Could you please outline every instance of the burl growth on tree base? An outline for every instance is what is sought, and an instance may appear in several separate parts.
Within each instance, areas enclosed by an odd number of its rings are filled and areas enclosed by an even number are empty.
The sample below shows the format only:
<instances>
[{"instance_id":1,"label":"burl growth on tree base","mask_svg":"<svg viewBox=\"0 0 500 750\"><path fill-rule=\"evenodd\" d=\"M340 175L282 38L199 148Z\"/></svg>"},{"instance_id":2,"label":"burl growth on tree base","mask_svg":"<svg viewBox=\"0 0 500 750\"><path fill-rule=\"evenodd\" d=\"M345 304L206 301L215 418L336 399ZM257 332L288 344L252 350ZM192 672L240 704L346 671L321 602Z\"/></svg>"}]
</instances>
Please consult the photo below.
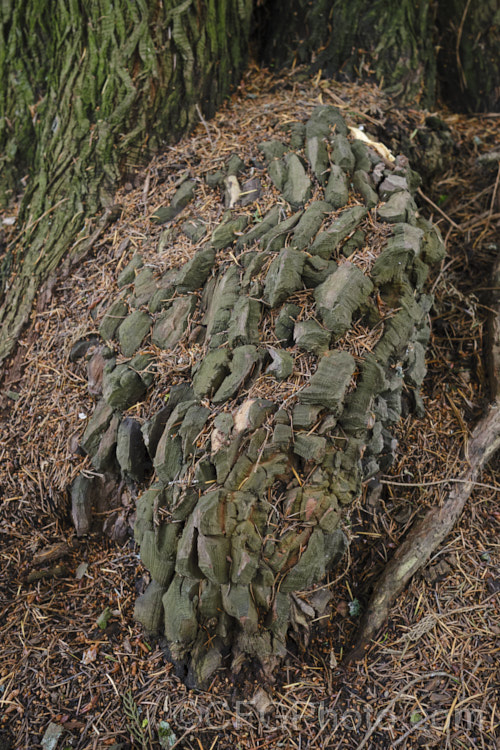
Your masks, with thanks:
<instances>
[{"instance_id":1,"label":"burl growth on tree base","mask_svg":"<svg viewBox=\"0 0 500 750\"><path fill-rule=\"evenodd\" d=\"M85 533L92 523L90 505L113 478L150 486L138 498L135 537L152 582L136 602L135 614L149 632L164 635L173 661L190 684L203 685L223 663L236 673L247 659L257 660L268 677L285 655L287 634L300 634L317 611L296 594L319 584L341 559L347 545L341 521L364 481L390 465L396 445L391 431L405 408L423 409L418 391L425 374L424 354L429 335L427 316L433 298L423 291L430 265L442 259L445 250L438 230L419 216L412 196L419 183L403 156L391 163L371 145L352 137L337 108L316 106L307 122L290 123L272 139L258 145L249 161L231 155L222 171L206 175L205 181L185 179L167 206L157 209L154 219L169 223L157 252L172 252L178 237L192 241L191 260L158 276L137 252L118 278L119 294L101 315L103 393L81 442L99 476L80 475L71 487L73 515L78 533ZM172 384L161 407L141 425L130 408L147 397L164 360L189 363L178 370L172 363ZM226 197L226 212L209 238L200 214L205 191L214 189ZM263 198L268 202L263 216L258 209Z\"/></svg>"}]
</instances>

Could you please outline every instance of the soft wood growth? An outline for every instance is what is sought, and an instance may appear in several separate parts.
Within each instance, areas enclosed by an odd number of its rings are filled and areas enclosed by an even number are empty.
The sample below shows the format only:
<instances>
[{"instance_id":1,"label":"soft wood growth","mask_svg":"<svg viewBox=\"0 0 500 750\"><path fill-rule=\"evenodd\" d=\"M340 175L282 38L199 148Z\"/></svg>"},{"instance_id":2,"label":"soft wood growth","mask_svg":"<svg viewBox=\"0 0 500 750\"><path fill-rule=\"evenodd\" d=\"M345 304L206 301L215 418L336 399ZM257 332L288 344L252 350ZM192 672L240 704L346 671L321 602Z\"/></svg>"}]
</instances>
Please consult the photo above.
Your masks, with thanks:
<instances>
[{"instance_id":1,"label":"soft wood growth","mask_svg":"<svg viewBox=\"0 0 500 750\"><path fill-rule=\"evenodd\" d=\"M205 243L202 222L181 225L198 247L190 261L158 278L136 253L117 279L121 292L103 316L99 331L106 342L103 393L81 442L98 473L119 472L126 481L141 482L154 470L157 480L138 498L135 536L152 582L136 603L136 615L148 631L164 635L172 659L191 684L203 685L221 664L229 664L235 674L248 659L258 662L268 677L286 653L285 642L291 631L301 638L316 610L298 595L322 580L341 558L347 542L340 525L347 508L360 491L362 481L390 465L396 444L390 430L407 406L421 407L418 390L425 373L424 354L429 332L426 317L433 299L423 292L429 266L444 256L440 234L418 215L412 195L419 181L403 157L388 163L374 150L352 136L337 109L318 105L306 123L291 123L272 140L262 143L249 164L231 155L223 172L205 176L207 184L224 186L227 212ZM191 359L193 367L170 391L166 405L141 427L128 409L144 399L155 378L155 359L163 354ZM82 474L71 487L74 520L79 533L86 533L92 522L91 507L106 481ZM169 205L156 210L156 220L171 222L188 200L197 201L198 184L188 178L179 186ZM265 182L278 198L262 218L250 206ZM175 247L176 228L166 229L170 246Z\"/></svg>"}]
</instances>

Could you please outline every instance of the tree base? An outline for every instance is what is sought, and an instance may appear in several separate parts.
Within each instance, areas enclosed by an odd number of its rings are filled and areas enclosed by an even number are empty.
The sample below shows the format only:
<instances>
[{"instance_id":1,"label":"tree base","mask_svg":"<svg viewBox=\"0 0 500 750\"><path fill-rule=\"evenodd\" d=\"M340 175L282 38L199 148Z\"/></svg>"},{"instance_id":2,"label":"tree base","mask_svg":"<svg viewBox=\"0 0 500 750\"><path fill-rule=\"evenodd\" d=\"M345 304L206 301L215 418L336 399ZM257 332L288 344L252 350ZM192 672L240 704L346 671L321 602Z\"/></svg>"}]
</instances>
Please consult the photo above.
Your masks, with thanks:
<instances>
[{"instance_id":1,"label":"tree base","mask_svg":"<svg viewBox=\"0 0 500 750\"><path fill-rule=\"evenodd\" d=\"M268 681L286 654L286 639L291 631L304 640L317 611L298 594L321 582L342 558L347 542L341 527L350 503L360 492L361 482L389 466L396 446L390 429L399 420L406 398L419 407L418 388L425 374L424 353L428 336L427 315L432 300L422 291L430 265L444 256L440 233L418 216L411 192L418 183L403 157L391 164L375 145L352 138L337 109L319 105L306 123L292 123L273 140L261 143L253 156L253 177L243 159L229 157L224 173L206 176L216 189L221 186L228 210L204 244L195 221L182 223L183 232L193 235L191 260L158 278L136 253L117 278L121 293L101 315L102 397L81 441L97 473L118 471L126 482L141 483L155 471L157 480L138 498L135 537L153 582L136 602L136 616L148 632L164 634L171 657L190 684L203 686L226 660L235 675L249 662L257 662ZM162 358L190 363L170 391L165 405L141 426L130 411L153 385ZM71 486L73 513L80 534L91 526L91 500L106 491L100 480L82 475ZM152 219L169 224L193 202L196 214L198 183L188 179L178 186L169 206L157 210ZM170 248L185 240L170 227L165 230ZM258 194L266 194L266 213L255 209Z\"/></svg>"}]
</instances>

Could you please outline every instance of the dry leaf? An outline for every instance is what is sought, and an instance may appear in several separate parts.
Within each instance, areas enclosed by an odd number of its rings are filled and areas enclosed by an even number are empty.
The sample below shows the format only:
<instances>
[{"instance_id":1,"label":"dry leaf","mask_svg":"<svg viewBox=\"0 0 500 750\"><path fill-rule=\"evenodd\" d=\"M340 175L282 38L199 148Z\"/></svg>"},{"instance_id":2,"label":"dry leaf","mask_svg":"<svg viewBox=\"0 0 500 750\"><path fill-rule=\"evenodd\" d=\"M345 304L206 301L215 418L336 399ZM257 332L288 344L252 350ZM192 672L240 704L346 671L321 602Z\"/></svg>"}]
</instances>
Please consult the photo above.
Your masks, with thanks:
<instances>
[{"instance_id":1,"label":"dry leaf","mask_svg":"<svg viewBox=\"0 0 500 750\"><path fill-rule=\"evenodd\" d=\"M82 664L87 665L94 662L97 658L98 652L98 644L93 644L88 650L84 652L82 659Z\"/></svg>"},{"instance_id":2,"label":"dry leaf","mask_svg":"<svg viewBox=\"0 0 500 750\"><path fill-rule=\"evenodd\" d=\"M367 136L363 131L358 128L351 126L349 129L351 134L357 139L365 143L379 153L386 160L391 162L395 161L395 158L391 151L383 144L379 142L374 141Z\"/></svg>"}]
</instances>

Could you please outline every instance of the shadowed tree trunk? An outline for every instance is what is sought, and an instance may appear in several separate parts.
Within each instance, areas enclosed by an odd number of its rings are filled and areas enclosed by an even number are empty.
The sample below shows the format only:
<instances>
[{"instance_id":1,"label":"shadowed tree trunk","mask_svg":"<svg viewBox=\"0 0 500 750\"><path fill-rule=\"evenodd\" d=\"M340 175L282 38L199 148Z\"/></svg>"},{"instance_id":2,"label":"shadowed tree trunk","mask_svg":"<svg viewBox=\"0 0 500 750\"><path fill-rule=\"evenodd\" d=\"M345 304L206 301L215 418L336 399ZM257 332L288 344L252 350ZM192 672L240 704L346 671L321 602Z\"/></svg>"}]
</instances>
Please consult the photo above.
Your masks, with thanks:
<instances>
[{"instance_id":1,"label":"shadowed tree trunk","mask_svg":"<svg viewBox=\"0 0 500 750\"><path fill-rule=\"evenodd\" d=\"M125 163L136 164L142 154L181 137L198 118L197 103L209 117L235 82L239 80L245 61L250 20L251 0L162 2L95 0L91 3L66 2L48 3L38 0L13 0L2 4L0 20L0 199L5 202L17 192L21 180L28 172L28 185L19 214L20 235L16 245L8 248L0 267L0 298L4 296L0 314L0 362L10 353L28 318L37 289L50 272L56 268L76 236L85 237L84 220L111 203L112 190Z\"/></svg>"},{"instance_id":2,"label":"shadowed tree trunk","mask_svg":"<svg viewBox=\"0 0 500 750\"><path fill-rule=\"evenodd\" d=\"M300 62L311 62L313 71L321 70L324 76L352 80L368 79L376 81L390 93L399 96L402 101L415 102L428 107L435 99L436 64L434 50L434 7L429 1L419 2L412 0L334 0L316 0L312 3L294 0L293 33L273 34L265 42L264 55L280 65L297 57ZM288 18L281 18L281 24L287 23Z\"/></svg>"},{"instance_id":3,"label":"shadowed tree trunk","mask_svg":"<svg viewBox=\"0 0 500 750\"><path fill-rule=\"evenodd\" d=\"M497 112L500 106L500 7L497 0L439 0L437 18L440 31L440 47L438 53L440 85L443 98L457 111L486 111Z\"/></svg>"},{"instance_id":4,"label":"shadowed tree trunk","mask_svg":"<svg viewBox=\"0 0 500 750\"><path fill-rule=\"evenodd\" d=\"M313 71L321 71L324 76L350 80L373 80L403 103L430 108L434 105L438 88L443 99L462 111L494 111L498 108L500 92L500 63L498 52L500 41L500 13L496 0L380 0L312 0L292 0L286 14L282 13L280 0L269 0L257 14L260 31L260 51L266 60L280 66L295 62L311 64Z\"/></svg>"}]
</instances>

